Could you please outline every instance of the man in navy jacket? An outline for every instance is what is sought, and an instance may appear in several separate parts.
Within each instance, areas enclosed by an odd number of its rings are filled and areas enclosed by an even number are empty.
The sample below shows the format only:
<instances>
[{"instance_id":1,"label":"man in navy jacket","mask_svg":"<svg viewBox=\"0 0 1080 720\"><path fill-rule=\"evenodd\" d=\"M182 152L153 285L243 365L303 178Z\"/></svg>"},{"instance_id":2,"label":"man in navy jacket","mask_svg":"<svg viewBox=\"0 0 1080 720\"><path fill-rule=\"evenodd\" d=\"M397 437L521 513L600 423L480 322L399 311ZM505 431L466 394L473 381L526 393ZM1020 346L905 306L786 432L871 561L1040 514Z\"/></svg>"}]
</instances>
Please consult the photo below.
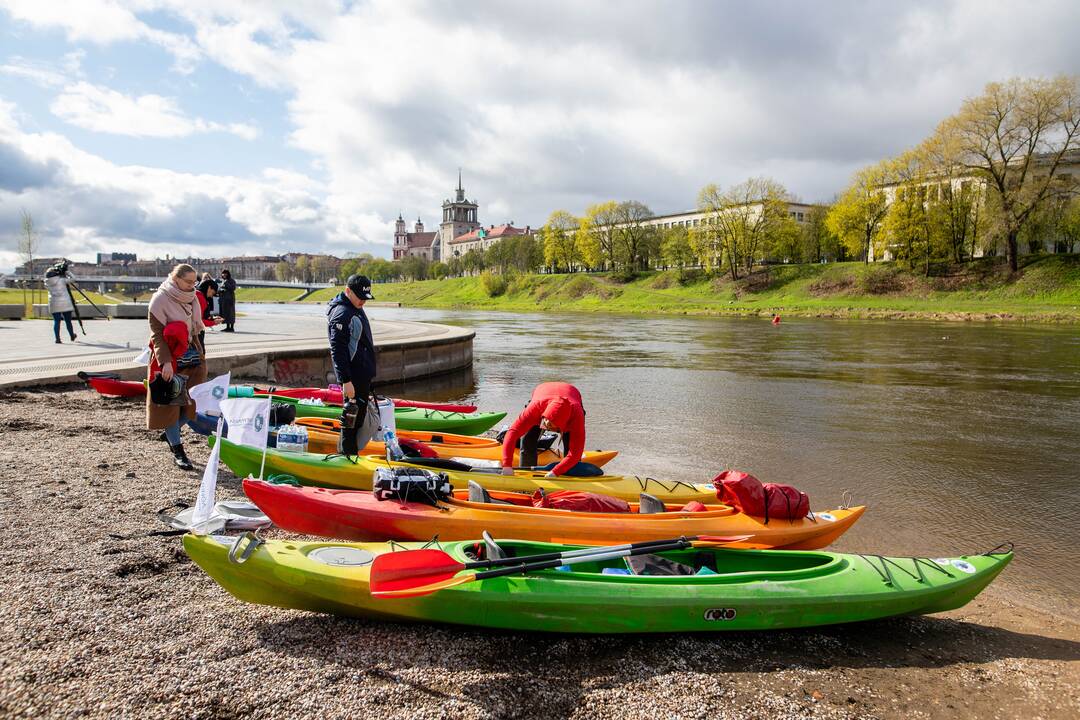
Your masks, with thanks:
<instances>
[{"instance_id":1,"label":"man in navy jacket","mask_svg":"<svg viewBox=\"0 0 1080 720\"><path fill-rule=\"evenodd\" d=\"M348 278L345 290L329 302L327 313L331 357L337 379L342 388L346 398L355 398L362 404L369 395L371 384L376 374L376 358L370 323L363 309L365 301L373 299L370 280L365 276L353 274Z\"/></svg>"}]
</instances>

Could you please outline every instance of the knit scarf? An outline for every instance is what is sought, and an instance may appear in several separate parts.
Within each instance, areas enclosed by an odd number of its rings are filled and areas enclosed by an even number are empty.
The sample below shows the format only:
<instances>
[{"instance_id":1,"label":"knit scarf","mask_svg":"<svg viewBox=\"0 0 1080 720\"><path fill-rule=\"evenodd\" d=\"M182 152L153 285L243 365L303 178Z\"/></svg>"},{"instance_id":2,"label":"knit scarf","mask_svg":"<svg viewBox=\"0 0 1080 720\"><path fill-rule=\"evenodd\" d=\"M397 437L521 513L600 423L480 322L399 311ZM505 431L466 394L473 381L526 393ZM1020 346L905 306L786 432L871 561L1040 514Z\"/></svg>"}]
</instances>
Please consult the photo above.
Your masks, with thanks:
<instances>
[{"instance_id":1,"label":"knit scarf","mask_svg":"<svg viewBox=\"0 0 1080 720\"><path fill-rule=\"evenodd\" d=\"M196 298L195 290L182 290L175 283L172 277L168 277L159 287L152 297L149 304L149 312L164 325L176 321L185 323L189 327L190 336L194 337L200 332L204 330L201 314Z\"/></svg>"}]
</instances>

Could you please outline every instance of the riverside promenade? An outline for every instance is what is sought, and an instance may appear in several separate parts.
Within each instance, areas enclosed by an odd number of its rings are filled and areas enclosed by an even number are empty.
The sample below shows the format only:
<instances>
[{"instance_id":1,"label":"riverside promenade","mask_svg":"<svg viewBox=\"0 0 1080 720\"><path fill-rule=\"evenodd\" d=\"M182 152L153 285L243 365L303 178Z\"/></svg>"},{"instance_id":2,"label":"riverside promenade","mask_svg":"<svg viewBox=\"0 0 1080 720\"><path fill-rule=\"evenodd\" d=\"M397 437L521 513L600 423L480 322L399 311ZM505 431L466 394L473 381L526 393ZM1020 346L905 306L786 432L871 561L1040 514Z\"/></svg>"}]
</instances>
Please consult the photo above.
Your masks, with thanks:
<instances>
[{"instance_id":1,"label":"riverside promenade","mask_svg":"<svg viewBox=\"0 0 1080 720\"><path fill-rule=\"evenodd\" d=\"M54 344L51 320L0 321L0 388L26 387L78 381L77 371L115 372L125 379L144 378L145 368L134 361L148 341L148 325L144 319L85 320L86 334L75 324L78 340L69 343L65 327L61 326L62 344ZM319 318L273 313L273 304L265 311L238 318L236 333L225 333L211 327L206 334L208 372L212 375L230 371L235 375L254 378L279 385L323 385L333 381L325 323ZM378 383L399 382L435 376L471 367L473 331L429 322L371 320L378 358Z\"/></svg>"}]
</instances>

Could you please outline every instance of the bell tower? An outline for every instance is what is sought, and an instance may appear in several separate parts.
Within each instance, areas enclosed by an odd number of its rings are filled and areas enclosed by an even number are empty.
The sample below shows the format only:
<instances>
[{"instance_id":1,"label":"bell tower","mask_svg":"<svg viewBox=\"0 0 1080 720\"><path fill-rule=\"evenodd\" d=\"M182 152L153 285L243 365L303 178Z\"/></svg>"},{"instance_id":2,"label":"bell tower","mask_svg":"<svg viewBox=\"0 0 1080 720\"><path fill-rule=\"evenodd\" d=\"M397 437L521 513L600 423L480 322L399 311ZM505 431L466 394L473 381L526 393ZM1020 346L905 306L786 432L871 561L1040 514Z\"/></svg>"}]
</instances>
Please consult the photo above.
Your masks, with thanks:
<instances>
[{"instance_id":1,"label":"bell tower","mask_svg":"<svg viewBox=\"0 0 1080 720\"><path fill-rule=\"evenodd\" d=\"M478 203L467 199L462 185L461 171L459 167L459 181L454 200L445 200L442 206L443 213L439 231L440 258L445 262L450 259L449 242L480 227L477 217Z\"/></svg>"},{"instance_id":2,"label":"bell tower","mask_svg":"<svg viewBox=\"0 0 1080 720\"><path fill-rule=\"evenodd\" d=\"M405 221L400 213L395 225L395 231L393 251L393 257L396 261L407 254L408 246L408 239Z\"/></svg>"}]
</instances>

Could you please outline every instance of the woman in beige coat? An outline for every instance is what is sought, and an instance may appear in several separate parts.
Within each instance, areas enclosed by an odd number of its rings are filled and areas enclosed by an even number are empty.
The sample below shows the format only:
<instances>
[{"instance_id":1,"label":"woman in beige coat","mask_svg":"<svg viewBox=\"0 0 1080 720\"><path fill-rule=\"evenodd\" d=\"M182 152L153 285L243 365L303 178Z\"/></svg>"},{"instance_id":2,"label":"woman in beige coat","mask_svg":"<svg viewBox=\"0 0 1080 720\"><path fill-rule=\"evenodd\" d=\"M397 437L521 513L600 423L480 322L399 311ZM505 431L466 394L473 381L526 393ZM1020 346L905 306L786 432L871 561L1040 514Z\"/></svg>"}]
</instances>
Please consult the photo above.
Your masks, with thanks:
<instances>
[{"instance_id":1,"label":"woman in beige coat","mask_svg":"<svg viewBox=\"0 0 1080 720\"><path fill-rule=\"evenodd\" d=\"M186 376L188 388L206 382L205 352L198 337L204 329L201 310L195 291L197 276L195 271L189 264L178 264L154 294L149 304L148 317L153 358L148 368L148 382L153 382L159 373L164 381L171 381L175 373ZM183 450L179 429L186 421L196 419L196 406L189 398L186 405L163 405L155 403L148 391L147 396L147 429L163 429L177 466L185 470L195 469ZM173 356L176 344L171 347L165 330L171 324L170 331L182 326L191 355L197 354L198 364L177 369L176 361L180 359Z\"/></svg>"}]
</instances>

